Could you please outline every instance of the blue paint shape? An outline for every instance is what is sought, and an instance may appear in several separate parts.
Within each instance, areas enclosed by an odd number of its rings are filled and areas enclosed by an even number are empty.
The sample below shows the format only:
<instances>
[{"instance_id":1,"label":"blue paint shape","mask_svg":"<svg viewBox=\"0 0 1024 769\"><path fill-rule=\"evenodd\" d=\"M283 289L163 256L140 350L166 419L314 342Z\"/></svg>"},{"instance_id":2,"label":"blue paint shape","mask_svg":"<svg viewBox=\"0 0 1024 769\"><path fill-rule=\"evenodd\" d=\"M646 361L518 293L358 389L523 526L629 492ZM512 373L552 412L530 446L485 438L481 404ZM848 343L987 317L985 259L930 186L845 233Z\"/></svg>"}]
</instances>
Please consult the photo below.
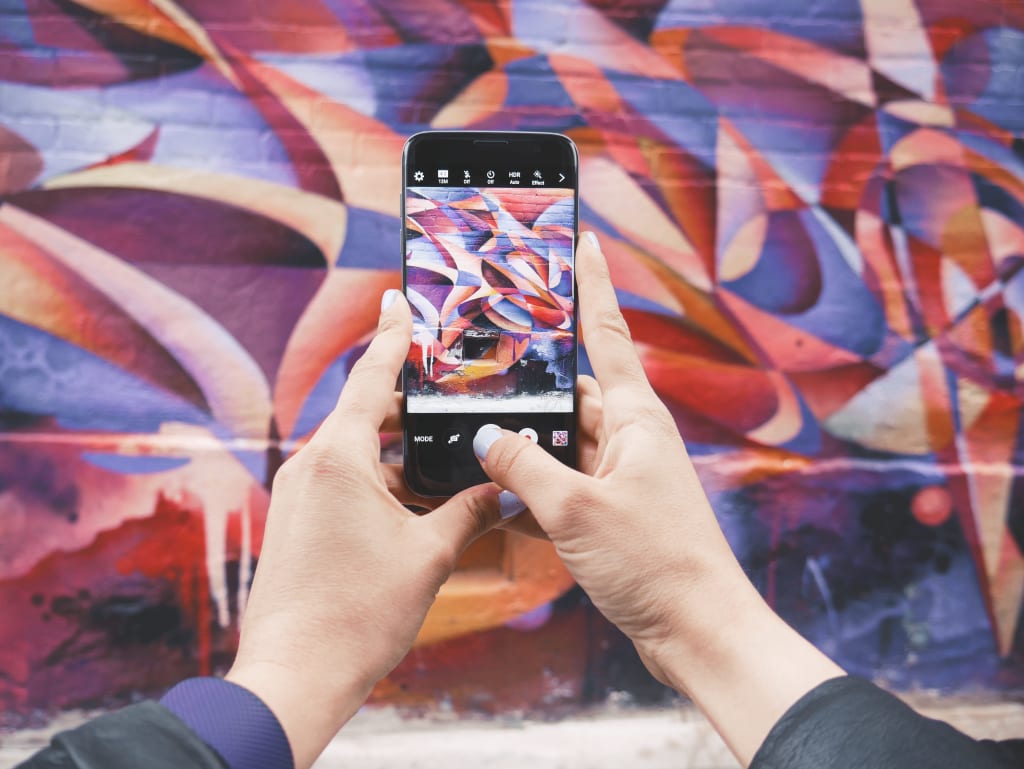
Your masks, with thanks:
<instances>
[{"instance_id":1,"label":"blue paint shape","mask_svg":"<svg viewBox=\"0 0 1024 769\"><path fill-rule=\"evenodd\" d=\"M30 56L51 53L53 49L47 48L37 51L33 50L37 46L33 28L24 0L0 0L0 40L11 44L15 49L19 48L23 49L22 53Z\"/></svg>"},{"instance_id":2,"label":"blue paint shape","mask_svg":"<svg viewBox=\"0 0 1024 769\"><path fill-rule=\"evenodd\" d=\"M173 470L188 464L192 459L186 457L150 456L128 456L114 453L96 452L86 452L81 455L85 460L97 466L115 473L130 475L138 475L158 473Z\"/></svg>"},{"instance_id":3,"label":"blue paint shape","mask_svg":"<svg viewBox=\"0 0 1024 769\"><path fill-rule=\"evenodd\" d=\"M320 377L304 403L291 434L287 438L296 439L311 433L326 417L333 410L339 395L347 380L348 370L348 361L355 351L351 350L336 358Z\"/></svg>"},{"instance_id":4,"label":"blue paint shape","mask_svg":"<svg viewBox=\"0 0 1024 769\"><path fill-rule=\"evenodd\" d=\"M609 71L603 73L613 85L621 98L661 132L672 143L699 160L701 164L713 174L716 167L718 124L718 107L694 87L682 81L668 81Z\"/></svg>"},{"instance_id":5,"label":"blue paint shape","mask_svg":"<svg viewBox=\"0 0 1024 769\"><path fill-rule=\"evenodd\" d=\"M576 106L549 62L547 56L534 56L510 62L505 68L508 85L505 108L540 106L547 110L575 110Z\"/></svg>"},{"instance_id":6,"label":"blue paint shape","mask_svg":"<svg viewBox=\"0 0 1024 769\"><path fill-rule=\"evenodd\" d=\"M89 352L40 329L0 314L0 408L31 414L54 416L63 427L75 430L100 430L104 432L156 432L163 423L172 421L207 426L213 426L213 417L179 397L131 374Z\"/></svg>"},{"instance_id":7,"label":"blue paint shape","mask_svg":"<svg viewBox=\"0 0 1024 769\"><path fill-rule=\"evenodd\" d=\"M365 269L400 270L402 257L400 223L396 217L360 208L349 207L345 239L336 263L338 267Z\"/></svg>"},{"instance_id":8,"label":"blue paint shape","mask_svg":"<svg viewBox=\"0 0 1024 769\"><path fill-rule=\"evenodd\" d=\"M998 212L1012 222L1016 222L1020 225L1024 224L1024 205L1005 188L992 183L989 179L980 175L973 175L972 180L977 194L980 207Z\"/></svg>"},{"instance_id":9,"label":"blue paint shape","mask_svg":"<svg viewBox=\"0 0 1024 769\"><path fill-rule=\"evenodd\" d=\"M808 406L805 400L801 395L798 388L792 387L798 398L801 414L801 428L798 434L778 448L807 456L815 456L821 451L823 443L822 433L817 419Z\"/></svg>"},{"instance_id":10,"label":"blue paint shape","mask_svg":"<svg viewBox=\"0 0 1024 769\"><path fill-rule=\"evenodd\" d=\"M859 0L775 0L769 3L762 0L704 0L696 3L692 0L669 0L659 15L655 29L686 28L697 28L739 23L752 28L764 29L817 43L822 46L858 58L866 57L866 47L862 31L863 17Z\"/></svg>"},{"instance_id":11,"label":"blue paint shape","mask_svg":"<svg viewBox=\"0 0 1024 769\"><path fill-rule=\"evenodd\" d=\"M682 314L640 295L620 289L616 289L616 295L620 308L638 310L670 318L681 318Z\"/></svg>"},{"instance_id":12,"label":"blue paint shape","mask_svg":"<svg viewBox=\"0 0 1024 769\"><path fill-rule=\"evenodd\" d=\"M1020 96L1024 82L1021 74L1024 70L1024 31L1007 27L996 27L983 31L980 35L961 42L945 59L942 66L943 77L960 89L953 102L967 107L972 111L1004 129L1016 134L1024 133L1024 111L1021 107Z\"/></svg>"}]
</instances>

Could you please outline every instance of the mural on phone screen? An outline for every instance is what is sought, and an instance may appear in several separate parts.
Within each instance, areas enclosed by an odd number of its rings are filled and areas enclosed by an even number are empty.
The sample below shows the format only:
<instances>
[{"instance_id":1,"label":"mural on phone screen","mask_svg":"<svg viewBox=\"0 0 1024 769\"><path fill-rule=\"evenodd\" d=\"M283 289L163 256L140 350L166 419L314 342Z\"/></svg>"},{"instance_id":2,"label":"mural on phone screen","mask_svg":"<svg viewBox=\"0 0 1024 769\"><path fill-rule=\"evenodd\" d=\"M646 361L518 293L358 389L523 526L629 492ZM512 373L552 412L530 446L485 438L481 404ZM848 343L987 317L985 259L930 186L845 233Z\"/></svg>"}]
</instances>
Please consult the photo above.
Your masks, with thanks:
<instances>
[{"instance_id":1,"label":"mural on phone screen","mask_svg":"<svg viewBox=\"0 0 1024 769\"><path fill-rule=\"evenodd\" d=\"M544 412L569 414L573 407L575 317L573 289L574 197L573 189L410 187L406 196L406 292L415 317L413 339L406 365L407 408L412 413Z\"/></svg>"}]
</instances>

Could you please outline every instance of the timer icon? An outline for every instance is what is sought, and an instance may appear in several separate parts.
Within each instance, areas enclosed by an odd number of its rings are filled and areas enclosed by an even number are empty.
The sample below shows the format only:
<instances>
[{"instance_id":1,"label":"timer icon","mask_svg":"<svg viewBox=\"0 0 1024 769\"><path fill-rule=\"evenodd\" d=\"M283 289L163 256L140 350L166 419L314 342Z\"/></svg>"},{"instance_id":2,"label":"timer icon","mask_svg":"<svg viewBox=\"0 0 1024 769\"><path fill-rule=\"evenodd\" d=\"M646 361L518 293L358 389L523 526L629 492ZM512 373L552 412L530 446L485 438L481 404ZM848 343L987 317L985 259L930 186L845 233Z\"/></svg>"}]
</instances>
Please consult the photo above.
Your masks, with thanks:
<instances>
[{"instance_id":1,"label":"timer icon","mask_svg":"<svg viewBox=\"0 0 1024 769\"><path fill-rule=\"evenodd\" d=\"M496 173L492 170L488 170L486 175L488 179L494 179Z\"/></svg>"}]
</instances>

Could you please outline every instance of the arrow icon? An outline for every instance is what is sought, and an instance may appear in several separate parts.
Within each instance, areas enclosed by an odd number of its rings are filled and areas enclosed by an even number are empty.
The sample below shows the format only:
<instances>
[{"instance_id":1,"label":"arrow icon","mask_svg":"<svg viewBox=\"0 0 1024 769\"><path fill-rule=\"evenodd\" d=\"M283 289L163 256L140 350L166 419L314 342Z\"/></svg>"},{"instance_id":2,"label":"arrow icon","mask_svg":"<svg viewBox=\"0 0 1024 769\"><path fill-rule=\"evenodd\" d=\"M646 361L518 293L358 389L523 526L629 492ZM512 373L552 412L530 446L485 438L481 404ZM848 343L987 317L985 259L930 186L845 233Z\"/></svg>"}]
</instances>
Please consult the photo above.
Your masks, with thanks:
<instances>
[{"instance_id":1,"label":"arrow icon","mask_svg":"<svg viewBox=\"0 0 1024 769\"><path fill-rule=\"evenodd\" d=\"M559 182L563 182L565 179L566 178L564 174L560 172L559 175Z\"/></svg>"}]
</instances>

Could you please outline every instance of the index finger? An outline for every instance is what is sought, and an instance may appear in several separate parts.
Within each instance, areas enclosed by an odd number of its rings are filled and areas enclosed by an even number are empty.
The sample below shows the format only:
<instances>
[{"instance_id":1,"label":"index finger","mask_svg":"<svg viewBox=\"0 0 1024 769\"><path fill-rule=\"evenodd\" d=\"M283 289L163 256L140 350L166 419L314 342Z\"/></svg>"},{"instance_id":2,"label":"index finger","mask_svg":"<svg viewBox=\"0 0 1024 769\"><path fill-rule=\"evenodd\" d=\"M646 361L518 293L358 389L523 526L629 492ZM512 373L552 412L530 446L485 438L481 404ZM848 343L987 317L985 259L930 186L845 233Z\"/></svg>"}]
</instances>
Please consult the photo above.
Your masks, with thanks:
<instances>
[{"instance_id":1,"label":"index finger","mask_svg":"<svg viewBox=\"0 0 1024 769\"><path fill-rule=\"evenodd\" d=\"M580 297L580 313L588 356L600 386L606 406L605 412L621 416L637 404L637 398L652 397L653 393L637 353L628 327L619 307L606 262L600 250L596 235L588 231L581 236L576 257L576 276Z\"/></svg>"},{"instance_id":2,"label":"index finger","mask_svg":"<svg viewBox=\"0 0 1024 769\"><path fill-rule=\"evenodd\" d=\"M382 299L382 308L376 336L352 369L342 390L335 408L325 421L324 428L333 433L355 429L376 435L380 427L392 410L395 400L395 384L410 347L412 331L412 321L409 307L400 291L391 288Z\"/></svg>"}]
</instances>

